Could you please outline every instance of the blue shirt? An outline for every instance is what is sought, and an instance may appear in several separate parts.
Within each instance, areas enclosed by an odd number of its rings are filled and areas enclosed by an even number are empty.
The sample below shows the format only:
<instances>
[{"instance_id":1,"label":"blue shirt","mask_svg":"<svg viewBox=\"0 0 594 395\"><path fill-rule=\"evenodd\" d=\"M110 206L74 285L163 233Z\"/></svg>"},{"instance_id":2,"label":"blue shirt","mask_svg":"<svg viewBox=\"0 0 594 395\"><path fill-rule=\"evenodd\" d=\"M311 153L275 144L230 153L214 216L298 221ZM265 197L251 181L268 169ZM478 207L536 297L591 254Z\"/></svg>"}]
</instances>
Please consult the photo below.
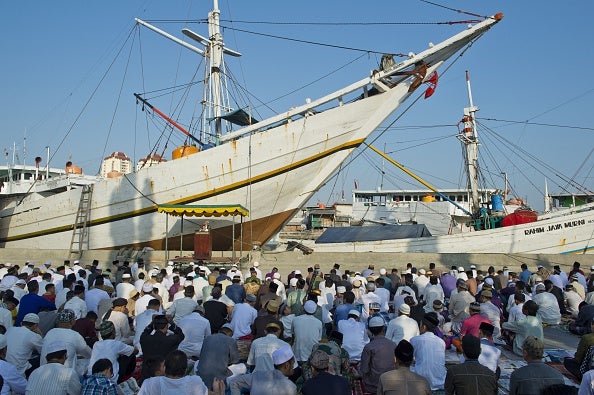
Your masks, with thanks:
<instances>
[{"instance_id":1,"label":"blue shirt","mask_svg":"<svg viewBox=\"0 0 594 395\"><path fill-rule=\"evenodd\" d=\"M522 281L526 284L528 283L528 280L532 274L532 272L527 269L525 269L520 273L519 278Z\"/></svg>"},{"instance_id":2,"label":"blue shirt","mask_svg":"<svg viewBox=\"0 0 594 395\"><path fill-rule=\"evenodd\" d=\"M231 285L226 287L225 291L225 295L228 297L236 304L242 303L246 296L246 292L243 286L242 286L238 284L233 284Z\"/></svg>"},{"instance_id":3,"label":"blue shirt","mask_svg":"<svg viewBox=\"0 0 594 395\"><path fill-rule=\"evenodd\" d=\"M31 313L38 314L42 309L51 310L56 310L55 304L44 298L40 296L35 293L28 293L21 298L19 305L19 309L16 318L15 322L15 326L20 326L21 322L26 314Z\"/></svg>"},{"instance_id":4,"label":"blue shirt","mask_svg":"<svg viewBox=\"0 0 594 395\"><path fill-rule=\"evenodd\" d=\"M339 321L348 319L348 312L353 309L356 309L354 305L350 304L343 304L338 306L337 306L334 312L334 321L335 325L337 325Z\"/></svg>"}]
</instances>

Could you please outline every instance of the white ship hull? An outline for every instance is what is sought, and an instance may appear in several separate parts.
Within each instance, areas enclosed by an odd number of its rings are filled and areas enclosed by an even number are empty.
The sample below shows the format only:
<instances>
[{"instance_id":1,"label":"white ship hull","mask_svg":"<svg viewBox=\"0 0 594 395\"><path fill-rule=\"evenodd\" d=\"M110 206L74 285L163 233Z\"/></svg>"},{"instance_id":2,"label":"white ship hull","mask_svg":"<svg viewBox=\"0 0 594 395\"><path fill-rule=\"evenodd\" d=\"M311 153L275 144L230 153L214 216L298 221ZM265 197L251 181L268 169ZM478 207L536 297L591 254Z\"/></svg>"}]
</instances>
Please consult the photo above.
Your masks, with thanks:
<instances>
[{"instance_id":1,"label":"white ship hull","mask_svg":"<svg viewBox=\"0 0 594 395\"><path fill-rule=\"evenodd\" d=\"M376 241L371 242L315 244L307 245L313 248L315 252L367 252L422 253L490 253L563 254L577 254L594 253L594 203L588 211L560 213L547 219L543 219L536 222L488 230L484 230L457 234L418 238ZM586 210L588 206L583 206L580 210Z\"/></svg>"},{"instance_id":2,"label":"white ship hull","mask_svg":"<svg viewBox=\"0 0 594 395\"><path fill-rule=\"evenodd\" d=\"M244 225L244 241L251 240L262 244L273 234L299 209L346 158L397 106L404 87L392 91L318 114L263 132L173 161L160 164L123 177L100 180L94 184L89 233L89 249L117 248L125 246L142 246L163 247L166 233L166 215L156 213L157 204L241 204L250 209L249 222ZM78 188L33 201L26 201L15 208L4 211L1 221L0 240L8 248L68 249L82 189ZM210 220L213 230L227 228L227 243L217 241L223 249L230 248L230 220ZM167 233L173 246L180 231L180 221L170 221ZM185 220L183 233L191 236L199 221ZM364 118L352 114L369 114Z\"/></svg>"},{"instance_id":3,"label":"white ship hull","mask_svg":"<svg viewBox=\"0 0 594 395\"><path fill-rule=\"evenodd\" d=\"M420 83L419 74L397 74L401 71L410 71L423 61L427 72L422 78L428 79L445 61L498 22L499 17L478 24L447 40L382 71L375 71L369 76L345 88L282 114L224 135L217 146L183 158L163 163L117 178L101 179L94 183L90 205L90 217L86 222L86 249L116 249L129 246L163 248L168 235L170 250L179 247L181 220L169 221L166 228L166 215L157 213L158 206L168 204L241 204L251 211L241 233L237 227L234 239L230 220L209 219L213 236L213 249L218 250L230 249L232 245L246 249L265 242L277 232L332 174L355 148L360 144L413 93L412 83ZM16 207L5 204L0 212L0 248L69 249L81 199L82 187L53 193L26 195ZM193 235L202 220L184 220L184 249L191 249Z\"/></svg>"}]
</instances>

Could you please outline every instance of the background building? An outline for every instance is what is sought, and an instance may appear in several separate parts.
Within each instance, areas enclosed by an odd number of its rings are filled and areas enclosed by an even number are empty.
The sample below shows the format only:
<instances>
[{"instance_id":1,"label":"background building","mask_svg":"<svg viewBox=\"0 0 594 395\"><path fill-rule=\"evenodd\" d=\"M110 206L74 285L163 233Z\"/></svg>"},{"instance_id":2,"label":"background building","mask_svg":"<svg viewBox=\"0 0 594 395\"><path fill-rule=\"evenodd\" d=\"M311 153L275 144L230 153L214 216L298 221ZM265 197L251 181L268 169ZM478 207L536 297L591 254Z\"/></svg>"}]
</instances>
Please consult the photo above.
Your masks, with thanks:
<instances>
[{"instance_id":1,"label":"background building","mask_svg":"<svg viewBox=\"0 0 594 395\"><path fill-rule=\"evenodd\" d=\"M122 152L114 152L104 159L102 163L101 170L101 177L108 177L108 173L116 174L114 173L127 174L132 172L132 166L130 158L126 154Z\"/></svg>"}]
</instances>

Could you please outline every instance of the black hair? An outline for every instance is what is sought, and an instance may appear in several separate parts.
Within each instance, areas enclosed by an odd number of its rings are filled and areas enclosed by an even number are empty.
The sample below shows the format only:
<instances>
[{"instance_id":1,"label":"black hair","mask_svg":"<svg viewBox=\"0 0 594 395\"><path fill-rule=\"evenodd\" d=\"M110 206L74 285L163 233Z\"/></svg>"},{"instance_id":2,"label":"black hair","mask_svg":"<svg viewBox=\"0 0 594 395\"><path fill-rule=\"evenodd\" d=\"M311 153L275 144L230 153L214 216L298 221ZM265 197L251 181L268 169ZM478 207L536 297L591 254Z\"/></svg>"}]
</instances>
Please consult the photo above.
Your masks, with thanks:
<instances>
[{"instance_id":1,"label":"black hair","mask_svg":"<svg viewBox=\"0 0 594 395\"><path fill-rule=\"evenodd\" d=\"M346 291L343 295L343 299L346 304L353 304L355 299L355 294L351 291Z\"/></svg>"},{"instance_id":2,"label":"black hair","mask_svg":"<svg viewBox=\"0 0 594 395\"><path fill-rule=\"evenodd\" d=\"M51 360L64 358L66 356L67 350L65 349L63 350L58 351L50 353L49 352L46 356L46 360L49 362Z\"/></svg>"},{"instance_id":3,"label":"black hair","mask_svg":"<svg viewBox=\"0 0 594 395\"><path fill-rule=\"evenodd\" d=\"M188 365L188 359L185 353L179 350L174 350L167 355L164 362L165 370L165 374L169 376L183 377L186 373Z\"/></svg>"},{"instance_id":4,"label":"black hair","mask_svg":"<svg viewBox=\"0 0 594 395\"><path fill-rule=\"evenodd\" d=\"M92 374L94 374L102 372L106 370L107 369L111 369L113 373L113 365L110 360L106 358L103 358L98 360L93 364L92 369Z\"/></svg>"}]
</instances>

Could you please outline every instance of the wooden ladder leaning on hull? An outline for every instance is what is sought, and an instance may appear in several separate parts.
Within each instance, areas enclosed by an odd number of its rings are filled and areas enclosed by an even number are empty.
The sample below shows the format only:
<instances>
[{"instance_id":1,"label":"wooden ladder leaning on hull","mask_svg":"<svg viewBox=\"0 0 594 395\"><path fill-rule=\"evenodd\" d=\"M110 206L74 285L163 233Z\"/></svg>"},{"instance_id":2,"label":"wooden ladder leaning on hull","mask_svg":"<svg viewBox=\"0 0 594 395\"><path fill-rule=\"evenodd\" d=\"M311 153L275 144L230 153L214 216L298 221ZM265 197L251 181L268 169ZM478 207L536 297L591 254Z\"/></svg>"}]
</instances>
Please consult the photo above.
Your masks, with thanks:
<instances>
[{"instance_id":1,"label":"wooden ladder leaning on hull","mask_svg":"<svg viewBox=\"0 0 594 395\"><path fill-rule=\"evenodd\" d=\"M92 184L90 185L84 185L82 191L78 209L73 227L73 232L71 240L69 253L71 259L80 259L85 246L88 248L88 244L87 225L90 217L93 186Z\"/></svg>"}]
</instances>

